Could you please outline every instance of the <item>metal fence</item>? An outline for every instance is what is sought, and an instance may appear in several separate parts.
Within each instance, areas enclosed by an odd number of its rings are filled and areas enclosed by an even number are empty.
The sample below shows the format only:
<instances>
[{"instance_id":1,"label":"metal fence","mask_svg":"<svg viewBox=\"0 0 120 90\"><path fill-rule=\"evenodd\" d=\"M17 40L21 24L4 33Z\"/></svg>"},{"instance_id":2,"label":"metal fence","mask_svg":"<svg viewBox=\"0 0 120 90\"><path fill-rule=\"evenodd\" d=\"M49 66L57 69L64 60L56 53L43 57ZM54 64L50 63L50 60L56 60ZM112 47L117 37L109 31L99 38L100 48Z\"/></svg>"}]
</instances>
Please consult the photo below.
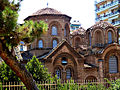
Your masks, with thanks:
<instances>
[{"instance_id":1,"label":"metal fence","mask_svg":"<svg viewBox=\"0 0 120 90\"><path fill-rule=\"evenodd\" d=\"M87 80L81 81L83 80L79 81L70 80L68 81L63 81L57 80L59 81L42 81L44 82L37 81L36 83L39 89L40 90L63 90L63 89L63 88L67 88L68 89L64 89L65 90L73 90L69 88L78 88L74 90L81 90L81 88L85 87L89 84L90 85L96 85L96 86L101 84L102 85L105 87L109 87L111 85L106 81L102 82L94 81L96 80L88 81L90 80L86 81ZM0 90L27 90L23 83L21 82L7 82L3 81L5 82L0 82Z\"/></svg>"}]
</instances>

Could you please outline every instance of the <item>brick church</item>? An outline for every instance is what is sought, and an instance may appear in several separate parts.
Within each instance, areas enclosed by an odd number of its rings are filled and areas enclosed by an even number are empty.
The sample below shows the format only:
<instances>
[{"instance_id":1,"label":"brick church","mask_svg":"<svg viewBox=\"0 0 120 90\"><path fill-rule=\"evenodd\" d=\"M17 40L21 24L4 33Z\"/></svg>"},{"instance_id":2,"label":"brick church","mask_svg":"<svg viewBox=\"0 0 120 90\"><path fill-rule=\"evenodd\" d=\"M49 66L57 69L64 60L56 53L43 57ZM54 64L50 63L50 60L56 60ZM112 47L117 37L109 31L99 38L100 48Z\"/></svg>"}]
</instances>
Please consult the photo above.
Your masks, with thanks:
<instances>
[{"instance_id":1,"label":"brick church","mask_svg":"<svg viewBox=\"0 0 120 90\"><path fill-rule=\"evenodd\" d=\"M97 22L97 23L86 30L84 28L80 27L79 29L75 30L71 33L70 32L70 23L71 17L56 10L52 8L46 8L39 10L32 15L27 17L25 20L29 20L38 21L42 20L48 24L48 29L46 33L42 34L40 38L38 38L32 43L28 46L27 47L27 51L23 53L22 54L24 60L28 59L34 55L48 68L48 70L51 74L53 76L57 75L57 78L61 78L63 80L68 80L72 78L72 79L77 80L90 80L95 79L93 80L101 81L105 78L112 79L116 79L120 77L120 46L118 43L118 31L116 27L109 23L104 21Z\"/></svg>"}]
</instances>

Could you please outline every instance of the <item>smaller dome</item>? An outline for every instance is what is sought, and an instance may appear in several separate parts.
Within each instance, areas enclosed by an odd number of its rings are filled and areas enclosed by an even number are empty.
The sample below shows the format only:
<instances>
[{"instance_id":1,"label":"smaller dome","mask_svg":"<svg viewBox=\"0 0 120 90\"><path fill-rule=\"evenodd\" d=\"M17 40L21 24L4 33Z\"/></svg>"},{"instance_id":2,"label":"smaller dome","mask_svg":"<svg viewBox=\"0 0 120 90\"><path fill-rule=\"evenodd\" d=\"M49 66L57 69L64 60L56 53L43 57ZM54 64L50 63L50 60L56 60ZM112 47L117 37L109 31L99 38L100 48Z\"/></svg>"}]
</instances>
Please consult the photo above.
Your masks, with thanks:
<instances>
[{"instance_id":1,"label":"smaller dome","mask_svg":"<svg viewBox=\"0 0 120 90\"><path fill-rule=\"evenodd\" d=\"M71 34L74 35L80 35L81 33L81 35L85 34L85 29L81 27L79 29L75 30L73 30Z\"/></svg>"},{"instance_id":2,"label":"smaller dome","mask_svg":"<svg viewBox=\"0 0 120 90\"><path fill-rule=\"evenodd\" d=\"M110 23L109 23L106 21L100 20L102 21L97 22L92 26L88 29L93 29L99 27L104 28L104 29L108 27L115 27Z\"/></svg>"}]
</instances>

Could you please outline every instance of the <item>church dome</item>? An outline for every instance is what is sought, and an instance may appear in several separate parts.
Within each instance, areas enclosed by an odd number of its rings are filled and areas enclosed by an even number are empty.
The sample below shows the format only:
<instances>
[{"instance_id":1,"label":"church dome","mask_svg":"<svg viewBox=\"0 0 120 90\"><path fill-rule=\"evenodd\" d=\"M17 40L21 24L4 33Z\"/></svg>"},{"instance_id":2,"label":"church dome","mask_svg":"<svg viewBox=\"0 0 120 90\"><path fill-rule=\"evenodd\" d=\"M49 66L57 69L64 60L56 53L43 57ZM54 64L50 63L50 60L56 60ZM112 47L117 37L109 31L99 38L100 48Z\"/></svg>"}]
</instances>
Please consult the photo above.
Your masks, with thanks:
<instances>
[{"instance_id":1,"label":"church dome","mask_svg":"<svg viewBox=\"0 0 120 90\"><path fill-rule=\"evenodd\" d=\"M63 14L61 12L56 10L52 8L44 8L39 10L36 12L32 14L35 15L41 15L50 14L54 14L58 15Z\"/></svg>"},{"instance_id":2,"label":"church dome","mask_svg":"<svg viewBox=\"0 0 120 90\"><path fill-rule=\"evenodd\" d=\"M85 34L85 30L86 31L84 28L80 27L79 29L75 30L73 30L71 34L74 35L81 35Z\"/></svg>"},{"instance_id":3,"label":"church dome","mask_svg":"<svg viewBox=\"0 0 120 90\"><path fill-rule=\"evenodd\" d=\"M88 31L90 28L92 30L98 27L103 28L104 29L108 27L111 27L116 28L110 23L109 23L106 21L100 20L102 21L97 22L92 26L89 28L88 27Z\"/></svg>"},{"instance_id":4,"label":"church dome","mask_svg":"<svg viewBox=\"0 0 120 90\"><path fill-rule=\"evenodd\" d=\"M39 10L26 18L25 20L29 19L30 17L41 16L52 16L50 15L54 16L52 15L57 16L64 16L69 18L70 20L71 18L71 17L65 14L61 13L61 12L56 10L52 8L47 8L49 7L45 8Z\"/></svg>"}]
</instances>

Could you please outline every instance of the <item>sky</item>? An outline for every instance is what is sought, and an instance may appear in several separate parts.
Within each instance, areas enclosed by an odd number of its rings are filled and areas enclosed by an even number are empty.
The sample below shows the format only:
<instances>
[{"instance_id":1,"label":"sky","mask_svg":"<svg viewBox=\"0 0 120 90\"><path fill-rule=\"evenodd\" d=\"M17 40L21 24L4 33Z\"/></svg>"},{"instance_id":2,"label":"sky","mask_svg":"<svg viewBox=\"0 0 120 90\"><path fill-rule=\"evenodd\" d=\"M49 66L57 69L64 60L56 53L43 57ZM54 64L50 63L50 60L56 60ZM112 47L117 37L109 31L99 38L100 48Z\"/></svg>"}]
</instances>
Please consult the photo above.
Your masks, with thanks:
<instances>
[{"instance_id":1,"label":"sky","mask_svg":"<svg viewBox=\"0 0 120 90\"><path fill-rule=\"evenodd\" d=\"M46 8L47 7L47 3L48 3L48 7L51 8L53 8L65 14L67 14L67 15L72 17L71 23L74 20L79 20L79 23L80 21L82 27L86 29L92 26L93 24L94 26L95 20L95 11L94 13L95 8L94 4L94 0L23 0L23 2L21 4L21 9L19 13L18 23L23 23L23 20L28 16L39 10L43 8Z\"/></svg>"}]
</instances>

